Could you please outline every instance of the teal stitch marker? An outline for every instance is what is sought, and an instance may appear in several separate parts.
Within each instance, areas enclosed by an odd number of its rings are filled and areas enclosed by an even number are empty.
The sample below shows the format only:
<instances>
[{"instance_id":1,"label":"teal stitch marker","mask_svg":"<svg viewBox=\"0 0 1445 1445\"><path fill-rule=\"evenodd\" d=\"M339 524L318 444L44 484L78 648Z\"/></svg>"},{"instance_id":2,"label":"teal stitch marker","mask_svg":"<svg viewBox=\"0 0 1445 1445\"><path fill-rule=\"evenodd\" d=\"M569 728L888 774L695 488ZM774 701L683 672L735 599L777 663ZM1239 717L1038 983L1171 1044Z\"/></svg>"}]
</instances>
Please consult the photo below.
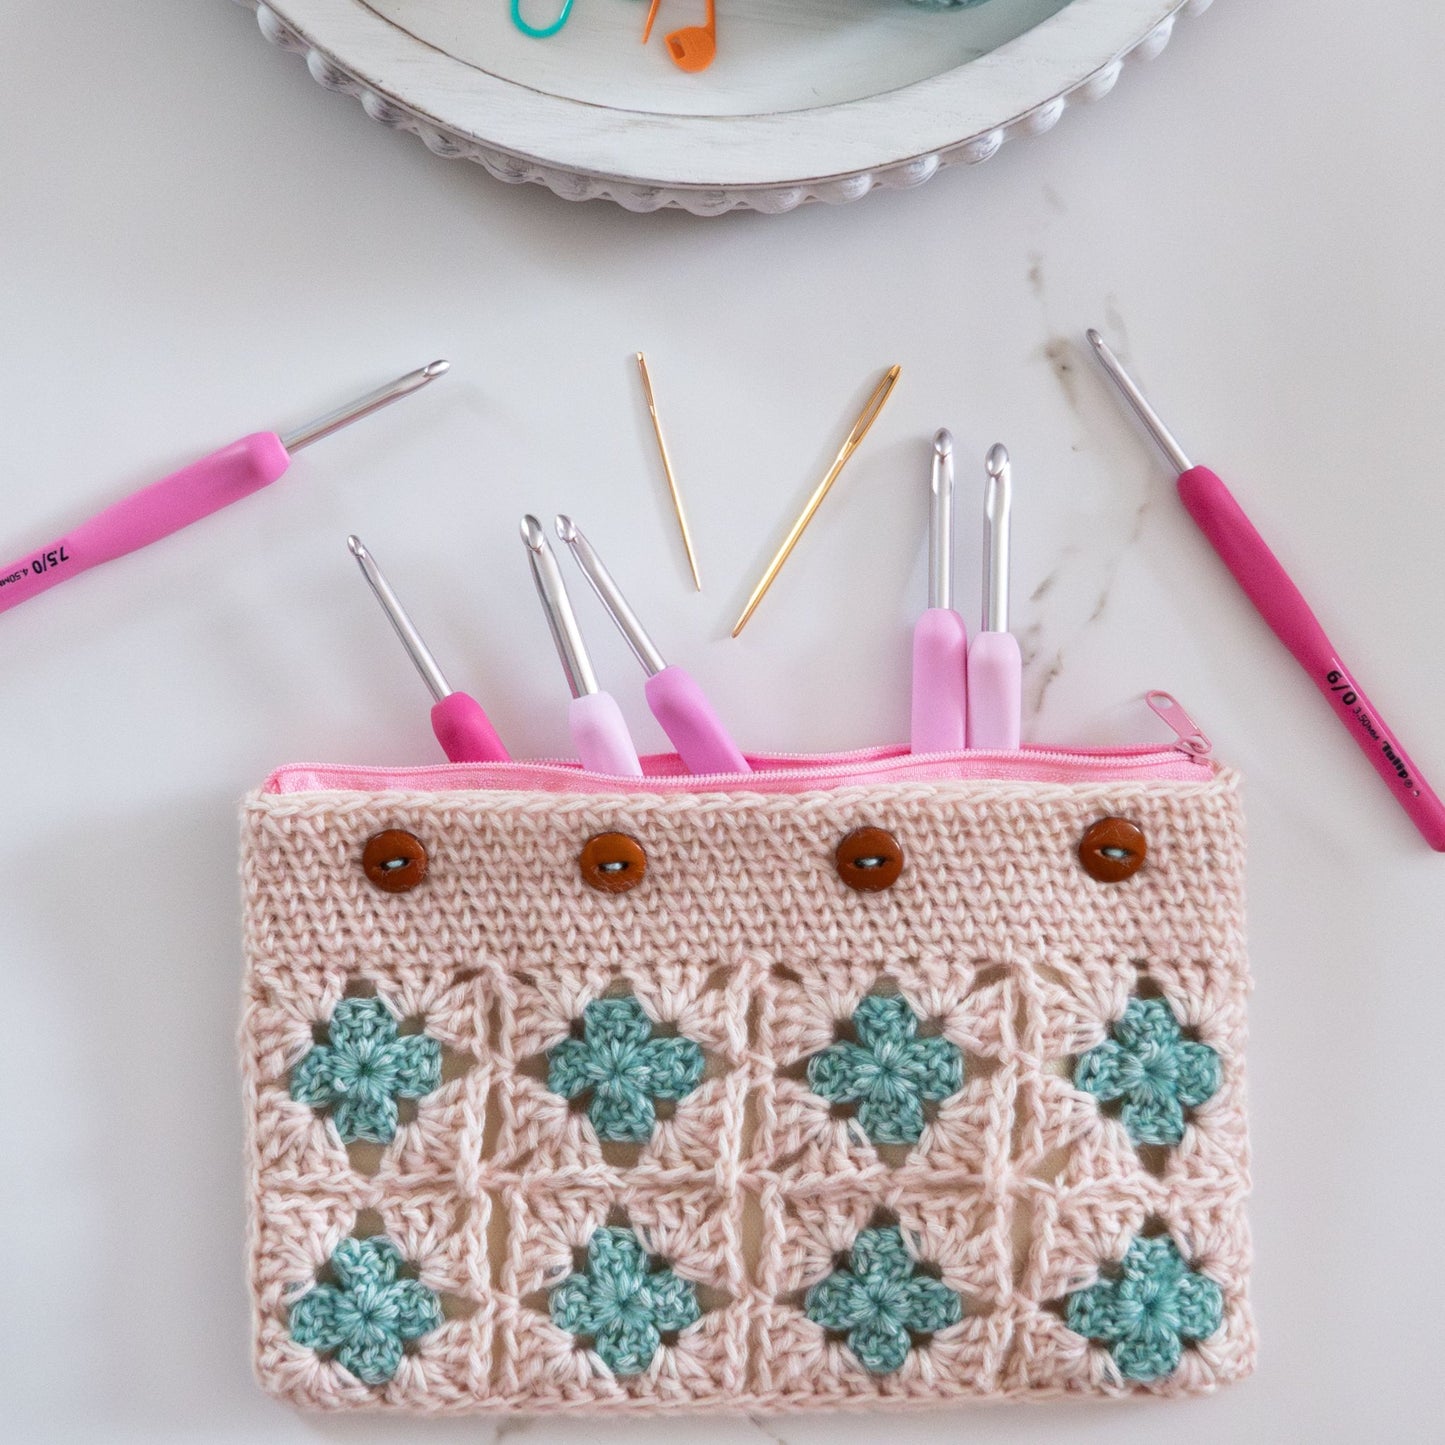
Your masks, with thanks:
<instances>
[{"instance_id":1,"label":"teal stitch marker","mask_svg":"<svg viewBox=\"0 0 1445 1445\"><path fill-rule=\"evenodd\" d=\"M521 16L521 0L511 0L511 16L516 27L524 33L534 38L547 38L559 32L566 24L573 8L574 0L565 0L558 16L552 23L545 27L534 27Z\"/></svg>"}]
</instances>

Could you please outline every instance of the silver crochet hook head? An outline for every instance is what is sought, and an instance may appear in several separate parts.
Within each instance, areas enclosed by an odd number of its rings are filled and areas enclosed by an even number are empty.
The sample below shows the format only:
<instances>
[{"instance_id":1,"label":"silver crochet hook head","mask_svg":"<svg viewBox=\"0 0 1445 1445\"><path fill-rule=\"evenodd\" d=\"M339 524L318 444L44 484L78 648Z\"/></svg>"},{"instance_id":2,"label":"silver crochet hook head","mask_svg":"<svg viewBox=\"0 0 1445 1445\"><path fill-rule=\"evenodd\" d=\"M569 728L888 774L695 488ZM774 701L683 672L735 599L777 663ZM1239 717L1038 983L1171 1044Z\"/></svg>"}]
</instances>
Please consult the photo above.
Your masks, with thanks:
<instances>
[{"instance_id":1,"label":"silver crochet hook head","mask_svg":"<svg viewBox=\"0 0 1445 1445\"><path fill-rule=\"evenodd\" d=\"M574 697L598 693L598 683L559 568L542 526L534 515L523 516L520 527L521 535L527 550L533 577L569 687Z\"/></svg>"},{"instance_id":2,"label":"silver crochet hook head","mask_svg":"<svg viewBox=\"0 0 1445 1445\"><path fill-rule=\"evenodd\" d=\"M988 452L985 462L987 477L985 504L984 583L982 629L988 632L1008 632L1011 504L1012 500L1011 464L1008 452L1002 444L995 444Z\"/></svg>"},{"instance_id":3,"label":"silver crochet hook head","mask_svg":"<svg viewBox=\"0 0 1445 1445\"><path fill-rule=\"evenodd\" d=\"M1192 470L1193 464L1178 442L1161 420L1132 378L1096 329L1091 328L1086 331L1086 336L1100 363L1125 400L1178 474Z\"/></svg>"},{"instance_id":4,"label":"silver crochet hook head","mask_svg":"<svg viewBox=\"0 0 1445 1445\"><path fill-rule=\"evenodd\" d=\"M437 360L351 402L342 407L280 437L284 450L291 454L405 397L412 395L446 373L451 365L447 360Z\"/></svg>"},{"instance_id":5,"label":"silver crochet hook head","mask_svg":"<svg viewBox=\"0 0 1445 1445\"><path fill-rule=\"evenodd\" d=\"M567 545L593 590L627 642L637 659L649 676L662 672L667 664L601 559L580 529L569 516L559 514L555 520L558 536Z\"/></svg>"},{"instance_id":6,"label":"silver crochet hook head","mask_svg":"<svg viewBox=\"0 0 1445 1445\"><path fill-rule=\"evenodd\" d=\"M929 608L952 609L953 540L953 497L954 485L953 436L947 429L939 429L933 437L929 527Z\"/></svg>"},{"instance_id":7,"label":"silver crochet hook head","mask_svg":"<svg viewBox=\"0 0 1445 1445\"><path fill-rule=\"evenodd\" d=\"M347 543L373 593L435 700L439 702L453 692L431 652L369 551L355 534L348 536Z\"/></svg>"}]
</instances>

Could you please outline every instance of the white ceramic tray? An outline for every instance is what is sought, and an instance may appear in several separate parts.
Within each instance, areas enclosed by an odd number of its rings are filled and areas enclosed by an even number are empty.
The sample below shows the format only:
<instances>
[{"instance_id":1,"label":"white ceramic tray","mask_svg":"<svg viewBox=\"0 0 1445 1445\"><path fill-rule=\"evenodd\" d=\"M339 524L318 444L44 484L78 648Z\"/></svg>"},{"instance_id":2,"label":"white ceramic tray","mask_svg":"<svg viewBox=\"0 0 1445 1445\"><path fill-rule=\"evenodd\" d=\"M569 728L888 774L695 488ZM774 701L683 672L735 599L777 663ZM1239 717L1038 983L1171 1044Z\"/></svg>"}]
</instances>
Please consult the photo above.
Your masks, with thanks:
<instances>
[{"instance_id":1,"label":"white ceramic tray","mask_svg":"<svg viewBox=\"0 0 1445 1445\"><path fill-rule=\"evenodd\" d=\"M925 9L902 0L718 0L718 59L702 75L683 74L665 56L662 33L702 21L705 0L664 0L650 47L639 44L646 0L577 0L568 26L549 40L528 39L511 24L508 0L239 0L254 7L266 38L305 55L312 75L325 86L357 96L372 118L414 132L436 153L475 160L502 180L539 182L567 199L609 198L634 211L672 206L707 215L742 207L780 213L808 200L847 201L880 186L919 185L944 164L985 160L1010 134L1047 131L1072 99L1104 95L1129 58L1152 56L1166 45L1178 14L1202 11L1210 0L988 0L970 9ZM533 23L550 18L552 0L525 0Z\"/></svg>"}]
</instances>

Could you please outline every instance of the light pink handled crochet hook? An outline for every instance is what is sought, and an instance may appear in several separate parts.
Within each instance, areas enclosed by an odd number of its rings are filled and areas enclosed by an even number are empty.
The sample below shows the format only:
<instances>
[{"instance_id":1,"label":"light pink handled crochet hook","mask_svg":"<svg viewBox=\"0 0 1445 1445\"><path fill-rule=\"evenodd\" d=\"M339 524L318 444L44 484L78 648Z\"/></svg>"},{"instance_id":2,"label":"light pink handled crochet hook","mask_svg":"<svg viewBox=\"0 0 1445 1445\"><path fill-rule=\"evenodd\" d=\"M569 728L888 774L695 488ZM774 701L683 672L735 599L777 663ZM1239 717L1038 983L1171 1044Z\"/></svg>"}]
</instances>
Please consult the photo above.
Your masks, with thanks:
<instances>
[{"instance_id":1,"label":"light pink handled crochet hook","mask_svg":"<svg viewBox=\"0 0 1445 1445\"><path fill-rule=\"evenodd\" d=\"M952 505L954 484L953 439L948 430L940 429L933 438L929 523L929 606L919 617L913 633L910 749L915 753L955 751L967 746L967 627L952 603L953 539Z\"/></svg>"},{"instance_id":2,"label":"light pink handled crochet hook","mask_svg":"<svg viewBox=\"0 0 1445 1445\"><path fill-rule=\"evenodd\" d=\"M86 570L149 545L274 482L286 471L295 452L429 384L447 371L450 364L442 359L415 371L285 436L270 432L252 434L119 501L49 545L29 553L0 570L0 613Z\"/></svg>"},{"instance_id":3,"label":"light pink handled crochet hook","mask_svg":"<svg viewBox=\"0 0 1445 1445\"><path fill-rule=\"evenodd\" d=\"M521 530L532 573L572 695L568 722L581 763L587 771L620 776L642 777L642 768L633 742L615 698L600 689L554 554L539 521L529 514L522 519Z\"/></svg>"},{"instance_id":4,"label":"light pink handled crochet hook","mask_svg":"<svg viewBox=\"0 0 1445 1445\"><path fill-rule=\"evenodd\" d=\"M981 629L974 637L968 653L969 748L1013 750L1019 747L1021 724L1021 657L1018 641L1008 630L1011 508L1012 499L1011 466L1007 449L997 444L987 453L986 466L983 617Z\"/></svg>"},{"instance_id":5,"label":"light pink handled crochet hook","mask_svg":"<svg viewBox=\"0 0 1445 1445\"><path fill-rule=\"evenodd\" d=\"M1341 660L1299 589L1223 483L1210 469L1192 463L1096 330L1090 329L1086 336L1105 370L1175 470L1181 502L1268 625L1309 676L1431 847L1445 852L1445 808Z\"/></svg>"},{"instance_id":6,"label":"light pink handled crochet hook","mask_svg":"<svg viewBox=\"0 0 1445 1445\"><path fill-rule=\"evenodd\" d=\"M570 549L581 570L648 675L644 690L650 708L690 772L696 775L751 772L750 767L696 681L680 667L667 664L621 592L604 563L571 518L560 514L556 519L557 534Z\"/></svg>"},{"instance_id":7,"label":"light pink handled crochet hook","mask_svg":"<svg viewBox=\"0 0 1445 1445\"><path fill-rule=\"evenodd\" d=\"M431 652L371 554L356 535L348 536L348 547L396 633L436 701L431 712L432 729L448 760L455 762L507 761L509 754L481 705L473 697L452 689Z\"/></svg>"}]
</instances>

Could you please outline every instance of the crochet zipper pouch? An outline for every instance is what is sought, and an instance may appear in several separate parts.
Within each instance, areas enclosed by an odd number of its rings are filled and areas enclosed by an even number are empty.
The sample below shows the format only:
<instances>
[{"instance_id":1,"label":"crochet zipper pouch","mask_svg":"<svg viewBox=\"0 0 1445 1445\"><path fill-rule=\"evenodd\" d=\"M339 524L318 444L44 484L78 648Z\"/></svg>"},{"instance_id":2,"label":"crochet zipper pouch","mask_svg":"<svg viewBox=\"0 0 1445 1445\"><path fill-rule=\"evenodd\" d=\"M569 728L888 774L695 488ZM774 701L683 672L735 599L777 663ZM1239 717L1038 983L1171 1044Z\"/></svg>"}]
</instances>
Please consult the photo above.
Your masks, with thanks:
<instances>
[{"instance_id":1,"label":"crochet zipper pouch","mask_svg":"<svg viewBox=\"0 0 1445 1445\"><path fill-rule=\"evenodd\" d=\"M673 756L648 759L639 781L588 774L567 763L516 762L412 769L283 768L247 801L243 820L247 971L243 1028L257 1373L268 1390L304 1407L466 1411L862 1408L1027 1394L1193 1394L1249 1373L1255 1348L1246 1285L1242 848L1236 781L1195 748L755 758L749 776L689 778Z\"/></svg>"}]
</instances>

